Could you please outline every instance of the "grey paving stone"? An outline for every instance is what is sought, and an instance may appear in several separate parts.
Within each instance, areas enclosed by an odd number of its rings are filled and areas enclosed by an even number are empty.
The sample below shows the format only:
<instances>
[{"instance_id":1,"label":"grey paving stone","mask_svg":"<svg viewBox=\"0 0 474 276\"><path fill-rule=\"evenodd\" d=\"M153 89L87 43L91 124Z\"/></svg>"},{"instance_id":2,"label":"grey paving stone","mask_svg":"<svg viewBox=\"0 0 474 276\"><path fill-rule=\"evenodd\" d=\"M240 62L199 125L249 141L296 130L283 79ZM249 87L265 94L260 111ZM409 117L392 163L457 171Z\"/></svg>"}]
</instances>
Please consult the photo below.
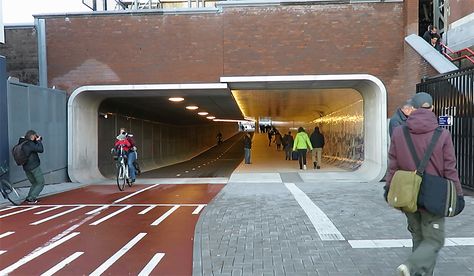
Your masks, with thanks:
<instances>
[{"instance_id":1,"label":"grey paving stone","mask_svg":"<svg viewBox=\"0 0 474 276\"><path fill-rule=\"evenodd\" d=\"M222 191L202 212L197 227L195 242L201 245L199 258L195 257L195 263L200 263L194 271L194 275L321 275L342 276L357 275L378 276L393 275L396 267L406 259L411 252L411 248L389 248L353 249L347 241L322 241L312 223L283 183L257 183L229 183ZM406 220L403 214L388 207L382 197L382 183L295 183L328 216L337 228L347 240L372 239L409 239L410 235L406 229ZM461 246L459 247L444 247L440 252L436 270L437 275L474 276L474 246ZM446 229L447 237L473 237L474 221L474 200L469 196L466 200L466 208L460 216L446 219Z\"/></svg>"}]
</instances>

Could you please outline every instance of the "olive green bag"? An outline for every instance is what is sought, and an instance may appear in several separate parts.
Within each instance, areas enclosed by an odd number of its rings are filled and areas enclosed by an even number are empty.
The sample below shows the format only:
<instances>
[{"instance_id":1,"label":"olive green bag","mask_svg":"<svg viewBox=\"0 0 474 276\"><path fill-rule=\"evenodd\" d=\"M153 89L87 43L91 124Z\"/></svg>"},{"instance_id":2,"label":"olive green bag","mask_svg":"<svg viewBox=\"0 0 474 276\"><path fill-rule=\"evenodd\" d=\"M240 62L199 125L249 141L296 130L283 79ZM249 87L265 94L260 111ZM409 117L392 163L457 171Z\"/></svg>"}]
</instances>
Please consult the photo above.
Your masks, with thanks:
<instances>
[{"instance_id":1,"label":"olive green bag","mask_svg":"<svg viewBox=\"0 0 474 276\"><path fill-rule=\"evenodd\" d=\"M422 177L417 174L416 171L409 171L399 170L395 172L395 173L391 181L389 190L387 198L389 205L393 207L401 210L407 212L412 213L417 211L417 201L420 188L422 180Z\"/></svg>"}]
</instances>

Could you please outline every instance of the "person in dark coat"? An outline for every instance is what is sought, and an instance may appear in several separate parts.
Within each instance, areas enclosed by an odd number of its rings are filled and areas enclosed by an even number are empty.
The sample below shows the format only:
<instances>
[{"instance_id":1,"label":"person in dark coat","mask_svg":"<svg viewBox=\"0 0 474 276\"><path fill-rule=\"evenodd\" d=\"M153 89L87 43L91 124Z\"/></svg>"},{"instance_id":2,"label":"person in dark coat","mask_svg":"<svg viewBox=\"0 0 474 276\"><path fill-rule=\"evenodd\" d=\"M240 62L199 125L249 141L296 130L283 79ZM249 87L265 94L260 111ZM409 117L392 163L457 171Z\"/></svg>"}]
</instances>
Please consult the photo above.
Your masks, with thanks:
<instances>
[{"instance_id":1,"label":"person in dark coat","mask_svg":"<svg viewBox=\"0 0 474 276\"><path fill-rule=\"evenodd\" d=\"M251 149L252 143L250 136L247 132L244 136L243 140L244 148L244 156L245 164L250 164L251 153Z\"/></svg>"},{"instance_id":2,"label":"person in dark coat","mask_svg":"<svg viewBox=\"0 0 474 276\"><path fill-rule=\"evenodd\" d=\"M292 152L294 140L292 135L290 130L287 135L286 133L283 138L283 145L285 153L285 160L292 160Z\"/></svg>"},{"instance_id":3,"label":"person in dark coat","mask_svg":"<svg viewBox=\"0 0 474 276\"><path fill-rule=\"evenodd\" d=\"M406 261L397 268L399 275L433 275L435 265L438 254L444 244L445 236L445 218L428 212L422 207L413 213L403 212L407 218L408 229L412 236L412 252ZM438 127L437 118L433 112L432 98L428 93L420 92L413 96L412 103L415 110L410 115L407 120L407 124L417 155L423 156L430 143L434 132ZM438 140L425 170L426 173L446 178L455 182L457 195L462 195L463 193L456 167L456 158L450 132L443 128ZM403 133L403 127L396 127L393 132L389 153L389 169L386 178L385 195L386 200L393 174L398 170L414 171L418 168L413 159Z\"/></svg>"},{"instance_id":4,"label":"person in dark coat","mask_svg":"<svg viewBox=\"0 0 474 276\"><path fill-rule=\"evenodd\" d=\"M26 162L23 166L23 169L31 185L28 195L26 198L26 203L33 204L38 202L37 198L43 189L44 187L44 177L40 165L40 159L38 153L43 153L44 150L42 142L42 137L38 135L34 130L28 130L25 135L26 136L19 138L18 145L25 141L27 143L23 144L22 149L28 158Z\"/></svg>"},{"instance_id":5,"label":"person in dark coat","mask_svg":"<svg viewBox=\"0 0 474 276\"><path fill-rule=\"evenodd\" d=\"M314 169L320 169L322 152L323 146L324 148L325 140L323 134L320 132L319 127L315 127L313 132L310 137L310 140L313 147L312 154L312 160L314 167Z\"/></svg>"},{"instance_id":6,"label":"person in dark coat","mask_svg":"<svg viewBox=\"0 0 474 276\"><path fill-rule=\"evenodd\" d=\"M402 106L398 108L390 119L389 124L389 134L391 138L391 136L395 127L401 125L406 125L406 120L413 110L413 107L411 99L408 99Z\"/></svg>"},{"instance_id":7,"label":"person in dark coat","mask_svg":"<svg viewBox=\"0 0 474 276\"><path fill-rule=\"evenodd\" d=\"M433 35L437 35L437 28L435 26L431 25L429 25L427 31L423 34L423 38L427 43L431 43L431 39Z\"/></svg>"}]
</instances>

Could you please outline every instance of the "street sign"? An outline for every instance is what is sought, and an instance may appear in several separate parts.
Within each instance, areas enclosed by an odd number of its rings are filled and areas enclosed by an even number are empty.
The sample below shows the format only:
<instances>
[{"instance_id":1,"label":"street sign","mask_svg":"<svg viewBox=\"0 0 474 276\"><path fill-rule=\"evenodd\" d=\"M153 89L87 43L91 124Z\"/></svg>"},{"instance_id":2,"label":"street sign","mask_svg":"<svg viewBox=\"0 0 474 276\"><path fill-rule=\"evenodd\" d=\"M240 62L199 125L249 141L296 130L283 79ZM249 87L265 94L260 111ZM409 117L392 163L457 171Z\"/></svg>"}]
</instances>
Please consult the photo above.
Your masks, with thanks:
<instances>
[{"instance_id":1,"label":"street sign","mask_svg":"<svg viewBox=\"0 0 474 276\"><path fill-rule=\"evenodd\" d=\"M439 126L452 126L453 124L453 117L448 115L444 115L446 116L439 116L438 122Z\"/></svg>"}]
</instances>

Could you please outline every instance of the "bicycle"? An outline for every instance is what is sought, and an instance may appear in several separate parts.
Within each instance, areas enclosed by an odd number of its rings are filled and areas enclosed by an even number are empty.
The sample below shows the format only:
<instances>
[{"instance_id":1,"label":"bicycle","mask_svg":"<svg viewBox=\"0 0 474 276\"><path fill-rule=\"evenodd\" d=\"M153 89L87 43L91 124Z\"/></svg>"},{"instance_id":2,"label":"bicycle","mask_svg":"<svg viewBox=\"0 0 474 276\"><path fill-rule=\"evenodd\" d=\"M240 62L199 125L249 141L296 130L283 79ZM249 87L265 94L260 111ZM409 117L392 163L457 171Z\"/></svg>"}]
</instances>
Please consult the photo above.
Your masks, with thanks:
<instances>
[{"instance_id":1,"label":"bicycle","mask_svg":"<svg viewBox=\"0 0 474 276\"><path fill-rule=\"evenodd\" d=\"M12 186L8 180L4 179L3 180L3 176L7 174L8 170L8 167L5 162L3 166L0 166L0 193L2 194L3 198L8 200L14 205L20 205L24 200L24 198L19 191Z\"/></svg>"},{"instance_id":2,"label":"bicycle","mask_svg":"<svg viewBox=\"0 0 474 276\"><path fill-rule=\"evenodd\" d=\"M127 159L126 157L127 153L124 151L123 146L119 146L116 157L116 180L118 187L120 191L124 191L125 184L126 182L130 188L133 184L129 176L129 171Z\"/></svg>"}]
</instances>

